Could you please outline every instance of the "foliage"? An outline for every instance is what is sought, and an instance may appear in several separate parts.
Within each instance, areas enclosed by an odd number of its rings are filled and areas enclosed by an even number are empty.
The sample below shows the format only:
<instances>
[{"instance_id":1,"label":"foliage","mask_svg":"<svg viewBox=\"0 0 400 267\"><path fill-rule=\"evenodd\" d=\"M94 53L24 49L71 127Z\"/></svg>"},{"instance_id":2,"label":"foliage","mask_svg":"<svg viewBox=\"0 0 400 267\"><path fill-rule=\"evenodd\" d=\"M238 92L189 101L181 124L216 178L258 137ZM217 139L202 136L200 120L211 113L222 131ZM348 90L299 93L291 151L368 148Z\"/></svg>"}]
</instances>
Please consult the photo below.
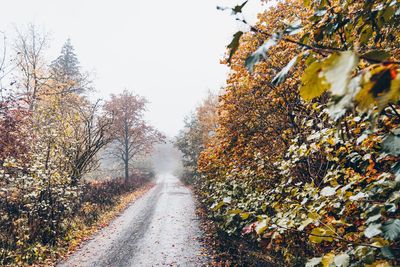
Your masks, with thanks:
<instances>
[{"instance_id":1,"label":"foliage","mask_svg":"<svg viewBox=\"0 0 400 267\"><path fill-rule=\"evenodd\" d=\"M97 221L100 215L119 203L120 197L135 190L149 181L152 177L152 175L147 173L136 173L133 175L135 179L131 179L126 182L123 178L101 181L93 181L85 182L82 188L82 193L80 199L81 204L77 216L85 221L85 225L90 225Z\"/></svg>"},{"instance_id":2,"label":"foliage","mask_svg":"<svg viewBox=\"0 0 400 267\"><path fill-rule=\"evenodd\" d=\"M185 117L185 129L180 131L180 132L176 139L174 144L179 150L182 154L183 171L179 174L181 180L187 184L193 184L198 178L197 169L197 165L198 157L200 153L204 147L202 140L202 135L199 128L199 122L193 113L190 117Z\"/></svg>"},{"instance_id":3,"label":"foliage","mask_svg":"<svg viewBox=\"0 0 400 267\"><path fill-rule=\"evenodd\" d=\"M260 250L278 265L336 266L397 265L400 253L398 224L399 208L399 164L398 143L400 116L399 111L399 46L400 3L395 1L305 1L288 0L283 2L259 15L259 22L228 47L234 54L229 56L231 72L218 107L218 125L214 138L200 154L198 165L202 185L199 196L208 207L208 211L224 232L239 239L258 244Z\"/></svg>"},{"instance_id":4,"label":"foliage","mask_svg":"<svg viewBox=\"0 0 400 267\"><path fill-rule=\"evenodd\" d=\"M188 184L194 184L199 182L198 180L197 165L198 159L201 152L209 142L211 142L216 126L216 120L217 96L209 92L207 97L203 100L202 104L197 107L196 112L185 118L184 124L184 129L180 131L174 143L174 144L182 154L182 160L184 169L180 176L181 180Z\"/></svg>"},{"instance_id":5,"label":"foliage","mask_svg":"<svg viewBox=\"0 0 400 267\"><path fill-rule=\"evenodd\" d=\"M46 82L50 81L48 73L48 69L45 57L44 52L48 46L48 34L42 31L38 31L34 24L28 26L24 32L17 29L17 37L15 41L14 48L16 54L12 60L16 62L16 66L11 67L17 70L11 74L13 81L11 84L14 85L16 93L21 94L21 102L25 102L28 106L29 111L33 111L36 107L37 102L40 97L48 87Z\"/></svg>"},{"instance_id":6,"label":"foliage","mask_svg":"<svg viewBox=\"0 0 400 267\"><path fill-rule=\"evenodd\" d=\"M78 93L82 93L88 90L90 82L87 77L88 75L81 72L78 59L73 47L70 39L67 39L61 50L61 54L52 62L50 66L50 70L51 76L59 82L59 86L62 87L62 93L69 93L73 92Z\"/></svg>"},{"instance_id":7,"label":"foliage","mask_svg":"<svg viewBox=\"0 0 400 267\"><path fill-rule=\"evenodd\" d=\"M60 56L49 66L44 53L48 43L46 34L39 34L32 25L26 33L18 32L15 48L16 52L14 58L15 66L10 67L9 77L0 76L0 79L12 80L8 88L0 87L0 265L29 265L43 262L48 258L56 259L60 248L65 248L75 241L70 232L85 225L89 226L96 222L101 214L117 205L122 196L135 190L151 177L151 173L132 173L133 179L124 184L119 180L87 183L84 176L98 167L98 152L104 149L114 138L113 124L115 120L99 100L93 103L81 93L90 86L87 79L80 71L77 58L70 43L66 43Z\"/></svg>"},{"instance_id":8,"label":"foliage","mask_svg":"<svg viewBox=\"0 0 400 267\"><path fill-rule=\"evenodd\" d=\"M129 165L132 164L134 159L140 155L143 155L150 152L154 144L165 141L164 135L146 122L143 117L147 101L146 99L125 90L121 95L112 95L110 100L105 105L105 109L110 115L112 119L111 132L111 138L113 142L110 154L123 164L125 172L125 179L128 180L130 176L129 171Z\"/></svg>"}]
</instances>

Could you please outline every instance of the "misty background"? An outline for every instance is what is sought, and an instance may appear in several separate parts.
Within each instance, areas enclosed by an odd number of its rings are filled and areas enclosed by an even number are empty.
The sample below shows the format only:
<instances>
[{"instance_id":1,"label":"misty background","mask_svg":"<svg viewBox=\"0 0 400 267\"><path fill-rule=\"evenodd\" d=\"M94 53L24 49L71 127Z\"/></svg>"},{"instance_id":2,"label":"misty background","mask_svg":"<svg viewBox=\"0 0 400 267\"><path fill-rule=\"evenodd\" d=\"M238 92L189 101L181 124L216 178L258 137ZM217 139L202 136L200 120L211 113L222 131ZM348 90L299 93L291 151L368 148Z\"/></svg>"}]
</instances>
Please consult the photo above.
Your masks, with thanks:
<instances>
[{"instance_id":1,"label":"misty background","mask_svg":"<svg viewBox=\"0 0 400 267\"><path fill-rule=\"evenodd\" d=\"M145 118L169 137L176 135L183 125L183 118L202 98L208 90L217 91L224 85L228 69L218 61L224 57L226 46L231 40L233 34L244 26L234 20L229 11L221 12L215 6L232 6L243 1L221 1L211 0L195 1L173 0L169 1L123 0L110 1L78 0L65 1L55 0L14 0L3 3L0 19L0 30L4 32L9 43L13 41L16 27L21 28L32 22L40 30L50 33L50 45L46 54L52 59L57 57L65 41L70 37L83 69L90 72L97 91L94 98L106 98L112 93L117 93L125 89L132 90L136 93L145 97L150 101ZM245 18L251 22L256 20L256 15L260 10L261 1L253 0L246 5L244 12Z\"/></svg>"},{"instance_id":2,"label":"misty background","mask_svg":"<svg viewBox=\"0 0 400 267\"><path fill-rule=\"evenodd\" d=\"M90 97L106 99L112 94L127 89L145 97L149 102L145 118L168 137L166 145L158 145L152 158L145 157L139 160L145 167L153 162L158 172L180 168L179 155L170 142L183 126L184 117L190 113L192 109L200 103L207 91L218 92L225 84L228 68L219 61L225 57L227 45L236 31L245 29L244 25L234 20L229 11L220 12L216 6L233 6L243 1L221 1L211 0L195 1L173 0L169 1L123 0L110 1L78 0L65 1L51 0L30 1L26 0L15 0L4 3L0 20L0 30L5 33L7 45L11 45L15 37L15 29L22 29L29 24L34 24L38 30L49 33L50 41L46 54L51 60L57 57L65 41L70 38L83 70L89 72L96 92ZM262 10L261 1L253 0L246 5L243 14L250 23L255 22L257 13ZM113 176L119 176L118 165L105 157L102 162L102 166L108 166L108 173ZM104 169L98 176L104 176Z\"/></svg>"}]
</instances>

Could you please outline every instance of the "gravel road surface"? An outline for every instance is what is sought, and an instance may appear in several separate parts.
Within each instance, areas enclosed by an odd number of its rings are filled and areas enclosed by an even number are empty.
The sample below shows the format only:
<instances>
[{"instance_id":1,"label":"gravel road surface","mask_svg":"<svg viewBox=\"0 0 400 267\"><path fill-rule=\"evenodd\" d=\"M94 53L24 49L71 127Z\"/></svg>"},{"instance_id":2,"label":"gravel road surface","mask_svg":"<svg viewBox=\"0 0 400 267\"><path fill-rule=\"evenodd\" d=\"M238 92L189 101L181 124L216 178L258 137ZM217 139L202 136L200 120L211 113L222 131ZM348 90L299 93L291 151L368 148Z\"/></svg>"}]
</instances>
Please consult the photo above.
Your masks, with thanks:
<instances>
[{"instance_id":1,"label":"gravel road surface","mask_svg":"<svg viewBox=\"0 0 400 267\"><path fill-rule=\"evenodd\" d=\"M207 266L207 257L201 255L203 249L200 241L201 233L195 211L195 207L191 191L183 185L174 175L161 175L158 179L156 186L132 204L106 228L103 229L90 240L85 243L81 248L66 261L57 266L114 266L118 267L129 266Z\"/></svg>"}]
</instances>

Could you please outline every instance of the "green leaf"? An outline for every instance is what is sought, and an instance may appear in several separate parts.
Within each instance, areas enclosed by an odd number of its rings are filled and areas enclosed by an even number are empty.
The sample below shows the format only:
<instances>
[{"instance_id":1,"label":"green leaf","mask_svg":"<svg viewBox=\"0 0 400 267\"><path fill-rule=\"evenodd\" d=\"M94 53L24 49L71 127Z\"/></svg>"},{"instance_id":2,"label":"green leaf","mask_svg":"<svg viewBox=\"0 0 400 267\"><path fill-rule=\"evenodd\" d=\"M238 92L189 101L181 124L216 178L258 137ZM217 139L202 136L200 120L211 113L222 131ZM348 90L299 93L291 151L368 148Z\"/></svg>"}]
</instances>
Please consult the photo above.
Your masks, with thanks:
<instances>
[{"instance_id":1,"label":"green leaf","mask_svg":"<svg viewBox=\"0 0 400 267\"><path fill-rule=\"evenodd\" d=\"M395 257L393 253L390 248L391 247L382 247L381 250L382 255L386 258L389 259L394 259Z\"/></svg>"},{"instance_id":2,"label":"green leaf","mask_svg":"<svg viewBox=\"0 0 400 267\"><path fill-rule=\"evenodd\" d=\"M242 12L243 7L247 4L248 0L246 1L240 5L236 5L236 6L232 8L230 7L225 7L217 6L217 10L219 10L224 11L230 9L228 10L232 10L232 15L235 15L239 13L243 13Z\"/></svg>"},{"instance_id":3,"label":"green leaf","mask_svg":"<svg viewBox=\"0 0 400 267\"><path fill-rule=\"evenodd\" d=\"M400 219L391 219L384 224L382 228L384 233L384 237L389 240L394 241L398 239L400 235Z\"/></svg>"},{"instance_id":4,"label":"green leaf","mask_svg":"<svg viewBox=\"0 0 400 267\"><path fill-rule=\"evenodd\" d=\"M382 62L390 58L390 53L383 50L372 50L362 55L362 58L372 63Z\"/></svg>"},{"instance_id":5,"label":"green leaf","mask_svg":"<svg viewBox=\"0 0 400 267\"><path fill-rule=\"evenodd\" d=\"M361 45L362 44L367 43L370 38L371 38L373 31L372 27L370 27L372 26L368 24L362 29L359 41Z\"/></svg>"},{"instance_id":6,"label":"green leaf","mask_svg":"<svg viewBox=\"0 0 400 267\"><path fill-rule=\"evenodd\" d=\"M276 34L275 35L271 37L271 38L264 42L264 44L262 45L253 53L245 60L245 65L249 72L252 73L254 69L254 66L263 59L266 59L267 55L266 54L270 48L276 45L279 38Z\"/></svg>"},{"instance_id":7,"label":"green leaf","mask_svg":"<svg viewBox=\"0 0 400 267\"><path fill-rule=\"evenodd\" d=\"M395 7L393 6L388 6L383 13L383 17L386 22L390 21L390 20L395 13Z\"/></svg>"},{"instance_id":8,"label":"green leaf","mask_svg":"<svg viewBox=\"0 0 400 267\"><path fill-rule=\"evenodd\" d=\"M297 63L298 56L295 56L295 57L291 59L287 65L276 75L272 81L272 85L273 83L276 87L277 86L283 82L286 78L288 73L293 66Z\"/></svg>"},{"instance_id":9,"label":"green leaf","mask_svg":"<svg viewBox=\"0 0 400 267\"><path fill-rule=\"evenodd\" d=\"M381 226L383 226L379 223L373 223L368 226L364 232L364 234L367 238L371 238L382 233Z\"/></svg>"},{"instance_id":10,"label":"green leaf","mask_svg":"<svg viewBox=\"0 0 400 267\"><path fill-rule=\"evenodd\" d=\"M235 15L242 12L243 7L247 4L248 0L246 1L240 5L237 5L233 8L232 9L233 14Z\"/></svg>"},{"instance_id":11,"label":"green leaf","mask_svg":"<svg viewBox=\"0 0 400 267\"><path fill-rule=\"evenodd\" d=\"M239 31L235 33L231 42L231 43L226 47L230 49L228 60L227 59L228 64L231 64L231 61L233 56L237 50L239 46L240 42L240 39L243 34L243 32L241 31Z\"/></svg>"}]
</instances>

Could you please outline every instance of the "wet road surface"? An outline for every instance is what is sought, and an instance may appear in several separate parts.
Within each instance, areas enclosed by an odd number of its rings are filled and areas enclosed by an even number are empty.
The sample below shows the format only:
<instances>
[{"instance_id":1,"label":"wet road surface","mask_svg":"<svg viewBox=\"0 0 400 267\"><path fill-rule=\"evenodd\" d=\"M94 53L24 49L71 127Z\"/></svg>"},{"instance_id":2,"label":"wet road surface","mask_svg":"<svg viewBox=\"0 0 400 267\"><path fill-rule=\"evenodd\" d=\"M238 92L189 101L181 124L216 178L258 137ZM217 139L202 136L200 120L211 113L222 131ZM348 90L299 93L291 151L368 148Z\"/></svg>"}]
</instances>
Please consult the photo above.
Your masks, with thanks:
<instances>
[{"instance_id":1,"label":"wet road surface","mask_svg":"<svg viewBox=\"0 0 400 267\"><path fill-rule=\"evenodd\" d=\"M201 256L202 246L199 240L201 233L199 229L199 223L195 214L195 207L191 191L187 188L175 177L171 175L164 175L159 177L156 186L136 201L106 228L103 229L67 260L57 266L119 266L207 266L207 260L206 256Z\"/></svg>"}]
</instances>

